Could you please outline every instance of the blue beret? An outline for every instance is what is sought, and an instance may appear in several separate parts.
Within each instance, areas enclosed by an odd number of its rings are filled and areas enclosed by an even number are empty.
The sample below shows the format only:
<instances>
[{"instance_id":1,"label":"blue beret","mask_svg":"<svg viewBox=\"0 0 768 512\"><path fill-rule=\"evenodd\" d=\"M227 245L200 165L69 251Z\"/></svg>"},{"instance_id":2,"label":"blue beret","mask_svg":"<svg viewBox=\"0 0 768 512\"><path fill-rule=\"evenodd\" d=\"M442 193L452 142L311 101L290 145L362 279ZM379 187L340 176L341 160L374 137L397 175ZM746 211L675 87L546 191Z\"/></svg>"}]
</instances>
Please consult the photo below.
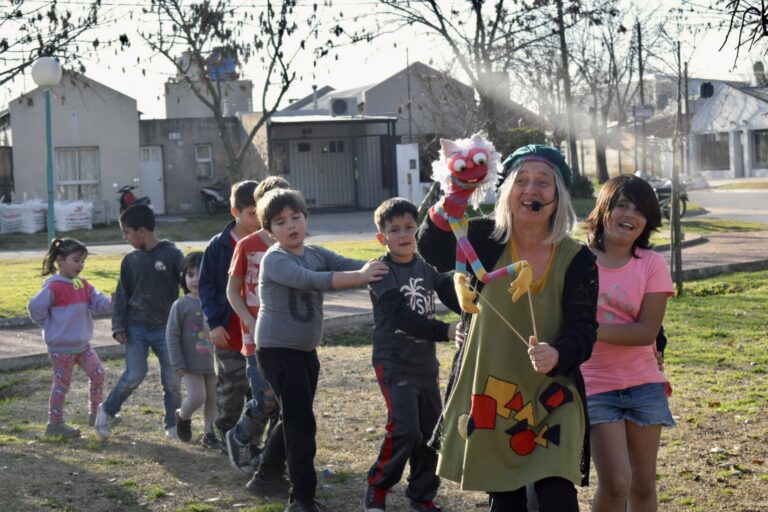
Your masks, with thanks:
<instances>
[{"instance_id":1,"label":"blue beret","mask_svg":"<svg viewBox=\"0 0 768 512\"><path fill-rule=\"evenodd\" d=\"M572 171L566 162L561 152L557 149L550 146L538 144L532 144L521 147L515 151L502 162L503 169L499 177L497 188L501 185L508 175L511 169L526 160L543 160L551 164L559 173L567 188L570 188L572 180Z\"/></svg>"}]
</instances>

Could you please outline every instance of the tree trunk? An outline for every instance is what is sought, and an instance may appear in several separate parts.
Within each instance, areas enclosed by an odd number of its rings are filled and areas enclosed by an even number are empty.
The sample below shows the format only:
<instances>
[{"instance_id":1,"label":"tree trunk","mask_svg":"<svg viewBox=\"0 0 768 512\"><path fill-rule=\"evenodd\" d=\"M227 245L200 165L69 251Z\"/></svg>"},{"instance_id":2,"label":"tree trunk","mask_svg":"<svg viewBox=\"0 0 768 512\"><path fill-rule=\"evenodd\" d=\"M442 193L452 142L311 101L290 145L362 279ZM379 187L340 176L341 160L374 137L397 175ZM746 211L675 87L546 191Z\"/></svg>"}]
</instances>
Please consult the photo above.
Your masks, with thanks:
<instances>
[{"instance_id":1,"label":"tree trunk","mask_svg":"<svg viewBox=\"0 0 768 512\"><path fill-rule=\"evenodd\" d=\"M557 0L557 21L560 44L561 58L561 70L563 79L564 91L564 97L566 105L566 128L569 145L569 149L568 154L571 167L575 178L580 177L575 132L574 134L572 103L570 77L568 59L568 53L565 35L565 28L563 16L563 4L562 0Z\"/></svg>"},{"instance_id":2,"label":"tree trunk","mask_svg":"<svg viewBox=\"0 0 768 512\"><path fill-rule=\"evenodd\" d=\"M606 150L605 137L599 134L595 139L595 153L598 181L602 184L609 180L608 166L607 163Z\"/></svg>"}]
</instances>

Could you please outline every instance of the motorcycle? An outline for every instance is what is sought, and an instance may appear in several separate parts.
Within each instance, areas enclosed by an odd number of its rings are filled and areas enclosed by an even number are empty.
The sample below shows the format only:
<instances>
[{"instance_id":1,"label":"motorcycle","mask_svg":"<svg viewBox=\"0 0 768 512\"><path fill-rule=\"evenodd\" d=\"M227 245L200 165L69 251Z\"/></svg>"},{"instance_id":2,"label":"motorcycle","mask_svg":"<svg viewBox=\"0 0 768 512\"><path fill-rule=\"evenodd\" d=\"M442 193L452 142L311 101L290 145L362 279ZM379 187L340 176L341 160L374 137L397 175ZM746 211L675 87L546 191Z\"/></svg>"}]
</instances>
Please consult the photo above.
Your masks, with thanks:
<instances>
[{"instance_id":1,"label":"motorcycle","mask_svg":"<svg viewBox=\"0 0 768 512\"><path fill-rule=\"evenodd\" d=\"M225 187L221 183L200 188L200 192L205 209L209 214L213 215L220 211L229 211L230 207L228 194L224 193Z\"/></svg>"},{"instance_id":2,"label":"motorcycle","mask_svg":"<svg viewBox=\"0 0 768 512\"><path fill-rule=\"evenodd\" d=\"M125 185L118 188L118 183L113 183L113 187L117 189L116 193L120 195L119 199L121 214L124 210L133 205L146 205L151 207L151 202L149 196L136 197L132 191L139 187L135 185Z\"/></svg>"},{"instance_id":3,"label":"motorcycle","mask_svg":"<svg viewBox=\"0 0 768 512\"><path fill-rule=\"evenodd\" d=\"M669 220L671 216L672 190L672 182L668 179L662 179L656 178L644 171L637 171L635 175L647 181L653 188L656 193L661 211L665 218ZM681 181L679 187L679 206L680 218L686 214L687 208L688 197L685 183Z\"/></svg>"}]
</instances>

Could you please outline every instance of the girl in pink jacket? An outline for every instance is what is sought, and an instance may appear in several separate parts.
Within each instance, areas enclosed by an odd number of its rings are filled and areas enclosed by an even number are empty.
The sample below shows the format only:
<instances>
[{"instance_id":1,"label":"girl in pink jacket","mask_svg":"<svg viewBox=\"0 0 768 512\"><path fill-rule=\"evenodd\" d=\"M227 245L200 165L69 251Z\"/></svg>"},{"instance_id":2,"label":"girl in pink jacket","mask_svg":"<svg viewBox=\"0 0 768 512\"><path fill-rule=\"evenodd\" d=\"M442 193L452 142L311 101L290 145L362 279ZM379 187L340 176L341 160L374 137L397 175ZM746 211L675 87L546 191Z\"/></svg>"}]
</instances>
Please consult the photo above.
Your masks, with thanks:
<instances>
[{"instance_id":1,"label":"girl in pink jacket","mask_svg":"<svg viewBox=\"0 0 768 512\"><path fill-rule=\"evenodd\" d=\"M85 280L78 277L83 268L88 252L87 248L77 240L65 238L52 241L43 263L42 276L50 275L39 292L29 301L28 310L30 318L43 328L43 335L53 367L53 380L49 402L48 421L45 434L72 437L80 437L80 430L64 423L64 406L66 395L69 389L74 365L79 365L89 378L89 424L94 419L97 408L103 398L104 369L98 356L90 343L93 333L93 314L106 314L112 311L112 302L110 298L99 292Z\"/></svg>"}]
</instances>

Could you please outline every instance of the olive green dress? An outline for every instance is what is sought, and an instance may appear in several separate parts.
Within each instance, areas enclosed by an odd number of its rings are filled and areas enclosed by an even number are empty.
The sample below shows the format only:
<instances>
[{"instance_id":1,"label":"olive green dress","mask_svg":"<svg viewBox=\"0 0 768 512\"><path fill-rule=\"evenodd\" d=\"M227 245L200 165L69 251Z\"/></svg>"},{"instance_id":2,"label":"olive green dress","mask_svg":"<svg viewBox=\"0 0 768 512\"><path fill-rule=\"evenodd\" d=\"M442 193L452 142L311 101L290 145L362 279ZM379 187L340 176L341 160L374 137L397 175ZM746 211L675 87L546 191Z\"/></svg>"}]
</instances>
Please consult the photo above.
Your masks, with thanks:
<instances>
[{"instance_id":1,"label":"olive green dress","mask_svg":"<svg viewBox=\"0 0 768 512\"><path fill-rule=\"evenodd\" d=\"M441 476L460 483L462 489L495 492L511 491L546 477L563 477L579 485L582 479L580 468L586 424L582 399L571 376L548 376L534 371L527 352L527 347L499 316L503 316L526 340L534 333L528 299L525 295L515 304L508 293L509 279L501 279L486 284L481 293L484 299L477 302L482 311L474 316L466 341L465 352L454 389L445 406L438 472ZM531 288L538 338L542 342L555 340L561 328L563 285L569 264L582 247L578 242L566 237L553 251L546 272ZM497 263L498 269L518 260L514 246L511 241Z\"/></svg>"}]
</instances>

